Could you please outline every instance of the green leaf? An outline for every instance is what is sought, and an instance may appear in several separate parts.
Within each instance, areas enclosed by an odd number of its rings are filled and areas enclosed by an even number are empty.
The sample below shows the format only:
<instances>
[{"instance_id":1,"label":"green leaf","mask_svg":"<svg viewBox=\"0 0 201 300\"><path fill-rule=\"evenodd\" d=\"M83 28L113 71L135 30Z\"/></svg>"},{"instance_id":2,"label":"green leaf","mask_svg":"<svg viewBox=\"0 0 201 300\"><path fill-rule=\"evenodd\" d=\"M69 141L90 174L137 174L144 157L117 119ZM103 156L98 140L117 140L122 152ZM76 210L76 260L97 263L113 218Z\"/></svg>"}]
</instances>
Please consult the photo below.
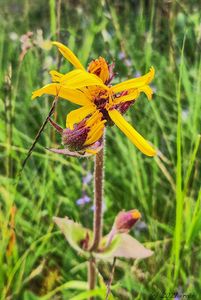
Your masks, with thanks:
<instances>
[{"instance_id":1,"label":"green leaf","mask_svg":"<svg viewBox=\"0 0 201 300\"><path fill-rule=\"evenodd\" d=\"M110 246L105 247L107 240L108 236L103 237L100 244L100 248L104 250L97 252L93 253L96 258L103 259L109 259L114 257L113 253L117 250L120 245L121 241L121 235L119 234L117 234L113 239L109 245Z\"/></svg>"},{"instance_id":2,"label":"green leaf","mask_svg":"<svg viewBox=\"0 0 201 300\"><path fill-rule=\"evenodd\" d=\"M131 236L128 234L118 234L114 239L109 247L102 253L95 253L94 255L99 258L107 258L120 257L138 259L143 259L153 255L152 251L146 248L139 242Z\"/></svg>"},{"instance_id":3,"label":"green leaf","mask_svg":"<svg viewBox=\"0 0 201 300\"><path fill-rule=\"evenodd\" d=\"M90 299L88 298L94 296L98 296L102 299L105 299L106 291L107 290L103 289L98 288L98 289L91 290L83 292L77 295L70 299L73 300L79 300ZM111 300L111 298L109 299Z\"/></svg>"},{"instance_id":4,"label":"green leaf","mask_svg":"<svg viewBox=\"0 0 201 300\"><path fill-rule=\"evenodd\" d=\"M23 298L23 300L40 300L40 297L34 294L30 291L25 291Z\"/></svg>"},{"instance_id":5,"label":"green leaf","mask_svg":"<svg viewBox=\"0 0 201 300\"><path fill-rule=\"evenodd\" d=\"M65 236L65 237L71 246L73 248L81 254L89 255L89 253L81 248L81 242L86 239L87 233L89 236L90 241L92 238L92 232L89 230L83 227L82 226L82 225L75 222L66 217L65 218L61 218L55 217L53 219Z\"/></svg>"},{"instance_id":6,"label":"green leaf","mask_svg":"<svg viewBox=\"0 0 201 300\"><path fill-rule=\"evenodd\" d=\"M53 290L51 291L47 294L39 298L41 300L46 300L53 299L53 296L57 294L57 293L62 291L71 289L76 290L85 290L89 287L88 286L87 282L79 281L69 281L59 286Z\"/></svg>"},{"instance_id":7,"label":"green leaf","mask_svg":"<svg viewBox=\"0 0 201 300\"><path fill-rule=\"evenodd\" d=\"M106 247L108 236L103 237L101 241L99 251L93 253L94 257L101 259L110 259L116 257L120 257L138 259L142 259L150 256L154 253L150 250L145 248L143 245L128 234L116 234L111 243ZM90 230L83 227L79 224L67 218L68 217L62 218L54 217L53 219L65 236L70 245L77 251L81 254L85 254L85 255L89 256L89 252L83 250L81 244L86 238L88 233L89 238L88 243L90 246L90 241L92 241L92 237L93 233Z\"/></svg>"}]
</instances>

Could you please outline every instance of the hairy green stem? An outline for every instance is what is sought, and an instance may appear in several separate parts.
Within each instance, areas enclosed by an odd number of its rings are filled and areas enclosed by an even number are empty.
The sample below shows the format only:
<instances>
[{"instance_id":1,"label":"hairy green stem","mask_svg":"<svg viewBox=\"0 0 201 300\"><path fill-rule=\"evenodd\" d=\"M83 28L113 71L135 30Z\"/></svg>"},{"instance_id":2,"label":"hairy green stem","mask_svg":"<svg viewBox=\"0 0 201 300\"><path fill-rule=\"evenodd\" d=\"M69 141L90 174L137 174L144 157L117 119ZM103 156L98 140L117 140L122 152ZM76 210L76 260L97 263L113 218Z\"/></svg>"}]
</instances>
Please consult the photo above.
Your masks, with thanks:
<instances>
[{"instance_id":1,"label":"hairy green stem","mask_svg":"<svg viewBox=\"0 0 201 300\"><path fill-rule=\"evenodd\" d=\"M93 231L93 235L94 237L92 245L90 249L90 251L94 251L98 248L102 235L102 210L103 202L104 170L104 135L103 138L103 147L98 153L95 157L94 176L94 210ZM96 274L95 270L96 266L95 260L92 256L89 261L88 274L88 278L89 288L90 290L95 288L96 280ZM89 298L89 300L93 300L93 296L92 298Z\"/></svg>"},{"instance_id":2,"label":"hairy green stem","mask_svg":"<svg viewBox=\"0 0 201 300\"><path fill-rule=\"evenodd\" d=\"M96 156L95 158L94 177L94 219L93 228L94 238L93 243L90 250L93 251L97 249L102 235L102 212L103 192L103 188L104 168L104 144L103 147ZM103 139L103 144L104 142L104 137Z\"/></svg>"},{"instance_id":3,"label":"hairy green stem","mask_svg":"<svg viewBox=\"0 0 201 300\"><path fill-rule=\"evenodd\" d=\"M89 290L93 290L95 288L96 280L96 268L95 264L96 262L94 257L92 257L89 259L88 268L88 280ZM89 300L93 300L93 297L90 297Z\"/></svg>"}]
</instances>

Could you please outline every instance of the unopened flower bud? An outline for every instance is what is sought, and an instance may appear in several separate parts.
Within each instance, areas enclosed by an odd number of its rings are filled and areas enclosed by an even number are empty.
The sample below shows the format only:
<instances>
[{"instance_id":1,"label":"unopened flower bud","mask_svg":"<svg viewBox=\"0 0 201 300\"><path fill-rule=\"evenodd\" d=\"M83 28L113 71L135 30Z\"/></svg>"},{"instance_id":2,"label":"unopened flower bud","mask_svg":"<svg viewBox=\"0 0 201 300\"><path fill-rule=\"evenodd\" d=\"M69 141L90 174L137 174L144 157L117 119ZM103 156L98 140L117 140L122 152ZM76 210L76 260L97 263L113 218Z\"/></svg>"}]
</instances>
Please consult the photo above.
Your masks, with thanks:
<instances>
[{"instance_id":1,"label":"unopened flower bud","mask_svg":"<svg viewBox=\"0 0 201 300\"><path fill-rule=\"evenodd\" d=\"M115 219L114 225L115 231L121 233L125 233L131 230L131 229L134 225L141 217L141 216L140 212L136 209L128 211L123 211L119 212Z\"/></svg>"},{"instance_id":2,"label":"unopened flower bud","mask_svg":"<svg viewBox=\"0 0 201 300\"><path fill-rule=\"evenodd\" d=\"M115 235L119 233L128 233L139 219L141 218L141 214L140 213L137 209L132 209L134 210L126 211L128 212L124 211L119 212L115 219L113 226L109 234L108 233L108 237L106 245L107 246L111 243Z\"/></svg>"},{"instance_id":3,"label":"unopened flower bud","mask_svg":"<svg viewBox=\"0 0 201 300\"><path fill-rule=\"evenodd\" d=\"M114 75L113 69L114 65L109 65L103 57L99 57L98 59L94 60L92 60L88 67L88 72L96 75L101 78L104 83L107 84L113 79Z\"/></svg>"}]
</instances>

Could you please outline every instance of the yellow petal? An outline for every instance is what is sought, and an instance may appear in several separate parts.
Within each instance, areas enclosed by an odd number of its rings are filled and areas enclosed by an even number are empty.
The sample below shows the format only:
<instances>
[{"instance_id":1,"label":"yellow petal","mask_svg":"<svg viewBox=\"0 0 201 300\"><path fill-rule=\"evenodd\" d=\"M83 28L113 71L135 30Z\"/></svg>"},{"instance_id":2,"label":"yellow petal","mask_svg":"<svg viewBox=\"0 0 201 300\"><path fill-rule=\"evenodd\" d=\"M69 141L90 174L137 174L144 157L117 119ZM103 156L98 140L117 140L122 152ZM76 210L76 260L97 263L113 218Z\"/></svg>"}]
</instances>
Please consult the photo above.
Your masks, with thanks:
<instances>
[{"instance_id":1,"label":"yellow petal","mask_svg":"<svg viewBox=\"0 0 201 300\"><path fill-rule=\"evenodd\" d=\"M101 121L100 123L94 124L94 126L93 126L88 134L87 140L85 141L84 145L90 145L94 143L100 139L103 134L104 127L104 123L107 121L103 120L105 121Z\"/></svg>"},{"instance_id":2,"label":"yellow petal","mask_svg":"<svg viewBox=\"0 0 201 300\"><path fill-rule=\"evenodd\" d=\"M64 99L68 100L73 103L83 106L84 105L88 105L91 103L89 99L85 94L78 90L69 89L65 87L60 84L54 83L53 83L45 86L40 89L37 90L32 93L32 99L34 99L43 95L43 94L47 94L55 96L58 96Z\"/></svg>"},{"instance_id":3,"label":"yellow petal","mask_svg":"<svg viewBox=\"0 0 201 300\"><path fill-rule=\"evenodd\" d=\"M119 104L125 102L134 100L138 98L141 92L144 92L149 100L153 99L152 98L153 92L150 86L146 85L145 85L141 87L130 91L127 95L118 97L113 100L113 101L115 104Z\"/></svg>"},{"instance_id":4,"label":"yellow petal","mask_svg":"<svg viewBox=\"0 0 201 300\"><path fill-rule=\"evenodd\" d=\"M84 119L87 116L91 114L96 111L96 107L92 105L87 105L72 111L67 115L66 121L66 125L67 129L68 127L72 130L74 126L74 124L78 123Z\"/></svg>"},{"instance_id":5,"label":"yellow petal","mask_svg":"<svg viewBox=\"0 0 201 300\"><path fill-rule=\"evenodd\" d=\"M104 128L104 126L102 127L93 134L94 135L90 137L90 138L85 141L84 145L88 146L93 144L99 140L103 134Z\"/></svg>"},{"instance_id":6,"label":"yellow petal","mask_svg":"<svg viewBox=\"0 0 201 300\"><path fill-rule=\"evenodd\" d=\"M124 82L118 84L112 87L112 89L114 93L118 93L126 90L139 88L150 83L154 77L155 71L153 67L151 67L149 72L145 75L141 77L128 80Z\"/></svg>"},{"instance_id":7,"label":"yellow petal","mask_svg":"<svg viewBox=\"0 0 201 300\"><path fill-rule=\"evenodd\" d=\"M84 151L91 154L95 154L94 155L98 153L100 149L96 150L91 149L87 149Z\"/></svg>"},{"instance_id":8,"label":"yellow petal","mask_svg":"<svg viewBox=\"0 0 201 300\"><path fill-rule=\"evenodd\" d=\"M79 60L71 50L67 47L61 43L57 42L53 42L52 44L58 47L58 48L61 53L75 68L84 70L84 68L80 61Z\"/></svg>"},{"instance_id":9,"label":"yellow petal","mask_svg":"<svg viewBox=\"0 0 201 300\"><path fill-rule=\"evenodd\" d=\"M69 100L74 103L82 105L89 104L90 101L88 96L91 96L80 91L74 92L69 90L72 89L80 89L87 86L92 86L97 85L101 86L105 89L109 89L103 84L102 80L95 75L87 73L86 71L78 70L74 70L70 72L62 76L62 78L59 74L61 73L55 73L55 71L52 73L61 77L60 82L60 84L51 84L47 85L41 89L38 90L33 93L32 99L45 93L53 95L58 95L63 98ZM71 95L77 94L79 96L76 100L75 98ZM83 104L83 100L86 99L87 103L85 100ZM80 97L81 97L80 101L79 98ZM71 100L72 98L73 97L73 100Z\"/></svg>"},{"instance_id":10,"label":"yellow petal","mask_svg":"<svg viewBox=\"0 0 201 300\"><path fill-rule=\"evenodd\" d=\"M86 126L88 127L92 127L94 123L99 122L97 121L101 121L102 117L102 113L100 113L97 109L92 116L86 121Z\"/></svg>"},{"instance_id":11,"label":"yellow petal","mask_svg":"<svg viewBox=\"0 0 201 300\"><path fill-rule=\"evenodd\" d=\"M103 88L108 90L108 88L107 86L103 84L102 80L97 76L93 74L91 74L85 71L76 69L78 70L74 70L66 74L61 78L60 83L70 88L75 88L79 89L83 87L90 86L95 86L95 85L103 87Z\"/></svg>"},{"instance_id":12,"label":"yellow petal","mask_svg":"<svg viewBox=\"0 0 201 300\"><path fill-rule=\"evenodd\" d=\"M135 89L135 90L124 96L122 96L115 98L113 102L116 104L122 103L124 102L131 101L135 99L139 96L140 93L138 89Z\"/></svg>"},{"instance_id":13,"label":"yellow petal","mask_svg":"<svg viewBox=\"0 0 201 300\"><path fill-rule=\"evenodd\" d=\"M91 73L95 74L99 77L101 78L104 83L109 80L110 75L108 65L106 61L103 57L99 57L98 59L94 60L92 60L88 67L88 72Z\"/></svg>"},{"instance_id":14,"label":"yellow petal","mask_svg":"<svg viewBox=\"0 0 201 300\"><path fill-rule=\"evenodd\" d=\"M53 82L60 82L62 78L64 75L60 73L55 70L51 70L49 73L51 76Z\"/></svg>"},{"instance_id":15,"label":"yellow petal","mask_svg":"<svg viewBox=\"0 0 201 300\"><path fill-rule=\"evenodd\" d=\"M139 150L143 153L148 156L153 156L157 153L156 152L144 138L127 122L117 110L109 110L108 112L110 116L113 121L119 128L119 129L123 131L124 133Z\"/></svg>"},{"instance_id":16,"label":"yellow petal","mask_svg":"<svg viewBox=\"0 0 201 300\"><path fill-rule=\"evenodd\" d=\"M150 86L146 85L145 85L137 90L139 90L139 92L144 92L146 95L149 101L150 100L152 99L153 91Z\"/></svg>"}]
</instances>

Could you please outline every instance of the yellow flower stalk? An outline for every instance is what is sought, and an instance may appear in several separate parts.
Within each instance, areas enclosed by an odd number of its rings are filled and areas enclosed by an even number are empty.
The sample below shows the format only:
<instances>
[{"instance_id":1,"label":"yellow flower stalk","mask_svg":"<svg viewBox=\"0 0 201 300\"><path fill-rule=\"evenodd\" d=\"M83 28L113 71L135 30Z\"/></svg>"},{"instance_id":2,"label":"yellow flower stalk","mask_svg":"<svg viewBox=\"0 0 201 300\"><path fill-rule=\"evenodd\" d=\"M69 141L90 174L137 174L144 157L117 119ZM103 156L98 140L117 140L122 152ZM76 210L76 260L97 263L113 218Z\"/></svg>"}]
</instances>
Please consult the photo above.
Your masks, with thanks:
<instances>
[{"instance_id":1,"label":"yellow flower stalk","mask_svg":"<svg viewBox=\"0 0 201 300\"><path fill-rule=\"evenodd\" d=\"M104 58L100 57L89 64L88 70L85 69L79 60L69 48L58 42L52 42L58 48L61 53L76 69L65 74L62 74L54 70L50 72L53 83L47 85L33 92L32 99L47 94L61 97L62 98L81 106L81 107L69 113L66 119L66 127L72 130L81 122L89 119L98 114L96 126L104 122L104 126L115 123L117 126L141 152L148 156L153 156L157 153L153 148L122 116L138 97L142 92L146 94L147 98L151 100L153 92L149 85L153 78L155 72L153 67L151 67L149 72L143 76L125 81L112 86L110 83L114 75L112 71L112 67L108 65ZM93 136L92 142L100 140L100 131L98 130Z\"/></svg>"}]
</instances>

